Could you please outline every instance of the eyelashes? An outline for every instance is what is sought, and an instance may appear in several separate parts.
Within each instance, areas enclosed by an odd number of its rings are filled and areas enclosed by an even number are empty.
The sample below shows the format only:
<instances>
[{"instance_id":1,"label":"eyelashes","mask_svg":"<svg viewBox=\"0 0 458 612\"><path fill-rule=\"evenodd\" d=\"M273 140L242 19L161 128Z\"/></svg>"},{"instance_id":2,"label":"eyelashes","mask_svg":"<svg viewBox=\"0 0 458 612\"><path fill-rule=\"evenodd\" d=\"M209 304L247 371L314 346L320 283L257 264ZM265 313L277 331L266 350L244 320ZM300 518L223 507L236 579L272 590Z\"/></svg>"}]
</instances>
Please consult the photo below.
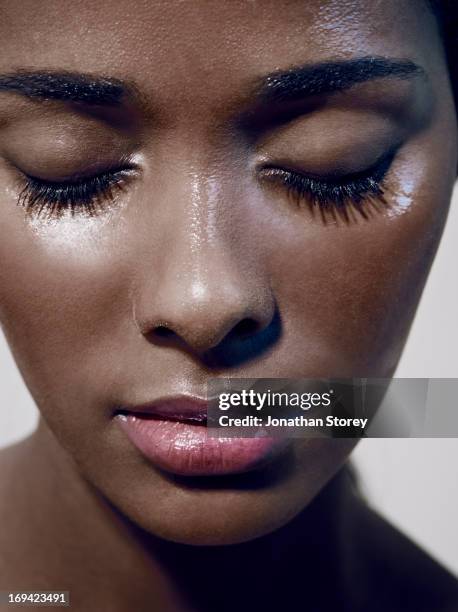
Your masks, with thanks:
<instances>
[{"instance_id":1,"label":"eyelashes","mask_svg":"<svg viewBox=\"0 0 458 612\"><path fill-rule=\"evenodd\" d=\"M294 171L271 167L264 167L263 174L266 178L282 185L298 206L305 204L312 210L319 209L323 215L327 213L338 214L348 220L348 212L351 207L364 217L368 216L366 206L370 204L376 208L379 203L388 207L385 197L386 188L383 184L395 156L395 152L391 151L385 155L373 166L367 170L337 179L332 177L324 178L313 177Z\"/></svg>"},{"instance_id":2,"label":"eyelashes","mask_svg":"<svg viewBox=\"0 0 458 612\"><path fill-rule=\"evenodd\" d=\"M373 166L365 171L337 178L310 176L299 172L272 166L264 166L260 171L261 177L281 186L298 206L307 205L313 213L318 208L324 220L326 214L331 213L334 217L338 214L348 221L350 208L355 210L365 218L369 217L367 208L371 205L376 208L380 204L386 207L384 180L395 157L395 150L386 154ZM106 171L91 177L85 177L70 181L49 181L27 175L17 201L29 213L57 217L67 213L71 215L84 214L94 216L103 212L108 204L114 201L116 194L124 189L132 174L132 169L122 169Z\"/></svg>"},{"instance_id":3,"label":"eyelashes","mask_svg":"<svg viewBox=\"0 0 458 612\"><path fill-rule=\"evenodd\" d=\"M101 213L107 204L115 199L116 193L123 190L130 176L127 169L107 171L90 177L69 181L55 182L29 176L25 176L25 182L18 198L18 204L24 207L28 213L33 213L40 216L44 214L52 217L61 216L67 211L73 216L79 213L85 213L91 216Z\"/></svg>"}]
</instances>

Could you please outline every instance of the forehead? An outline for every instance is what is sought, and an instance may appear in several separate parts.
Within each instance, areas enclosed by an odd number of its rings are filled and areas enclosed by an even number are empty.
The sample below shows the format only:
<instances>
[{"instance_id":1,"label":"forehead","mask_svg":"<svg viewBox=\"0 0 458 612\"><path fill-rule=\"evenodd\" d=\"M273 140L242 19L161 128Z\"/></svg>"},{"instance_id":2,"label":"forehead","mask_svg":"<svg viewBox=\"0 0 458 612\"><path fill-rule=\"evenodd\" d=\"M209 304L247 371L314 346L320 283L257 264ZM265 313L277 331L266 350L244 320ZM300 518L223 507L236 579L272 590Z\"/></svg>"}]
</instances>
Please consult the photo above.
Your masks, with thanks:
<instances>
[{"instance_id":1,"label":"forehead","mask_svg":"<svg viewBox=\"0 0 458 612\"><path fill-rule=\"evenodd\" d=\"M235 0L229 2L209 0L169 0L152 2L147 0L102 0L98 3L91 0L2 0L0 4L1 72L19 68L63 69L110 75L136 82L140 87L177 93L189 90L222 91L248 79L295 65L367 55L385 55L411 59L428 68L440 55L440 46L434 33L435 21L423 0L330 0ZM425 28L431 30L431 36L425 36Z\"/></svg>"}]
</instances>

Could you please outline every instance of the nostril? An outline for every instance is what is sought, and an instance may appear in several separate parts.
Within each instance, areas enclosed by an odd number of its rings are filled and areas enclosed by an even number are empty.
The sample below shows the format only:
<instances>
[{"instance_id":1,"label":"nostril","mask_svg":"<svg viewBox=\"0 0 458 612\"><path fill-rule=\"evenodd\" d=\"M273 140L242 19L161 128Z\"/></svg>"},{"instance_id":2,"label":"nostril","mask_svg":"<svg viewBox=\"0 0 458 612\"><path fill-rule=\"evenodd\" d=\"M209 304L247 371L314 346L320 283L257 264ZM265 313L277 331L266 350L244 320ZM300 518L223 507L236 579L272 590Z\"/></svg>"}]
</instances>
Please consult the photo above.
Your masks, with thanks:
<instances>
[{"instance_id":1,"label":"nostril","mask_svg":"<svg viewBox=\"0 0 458 612\"><path fill-rule=\"evenodd\" d=\"M154 332L158 337L167 338L173 335L174 334L173 330L170 329L164 325L160 325L155 328Z\"/></svg>"},{"instance_id":2,"label":"nostril","mask_svg":"<svg viewBox=\"0 0 458 612\"><path fill-rule=\"evenodd\" d=\"M258 331L260 326L258 322L251 318L245 318L234 326L230 334L240 338L247 337L252 335Z\"/></svg>"}]
</instances>

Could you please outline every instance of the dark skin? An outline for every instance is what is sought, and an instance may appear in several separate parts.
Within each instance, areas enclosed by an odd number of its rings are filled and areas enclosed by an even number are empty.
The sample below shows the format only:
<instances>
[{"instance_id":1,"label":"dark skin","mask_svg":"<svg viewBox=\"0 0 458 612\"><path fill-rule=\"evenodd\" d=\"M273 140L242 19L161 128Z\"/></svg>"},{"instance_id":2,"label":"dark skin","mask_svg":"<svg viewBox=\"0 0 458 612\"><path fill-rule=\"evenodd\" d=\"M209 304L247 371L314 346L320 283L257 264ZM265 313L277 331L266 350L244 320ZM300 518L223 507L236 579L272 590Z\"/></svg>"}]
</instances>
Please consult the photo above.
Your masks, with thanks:
<instances>
[{"instance_id":1,"label":"dark skin","mask_svg":"<svg viewBox=\"0 0 458 612\"><path fill-rule=\"evenodd\" d=\"M409 544L391 534L334 479L354 446L355 440L296 440L260 472L198 481L173 478L146 462L113 420L113 406L179 392L203 394L209 377L390 377L394 372L444 226L457 168L456 113L436 18L420 0L336 1L276 2L129 2L72 2L0 2L0 75L20 74L22 79L0 81L0 320L19 368L42 414L36 434L2 453L0 520L10 527L0 534L1 589L70 589L75 610L214 610L221 570L278 575L285 567L310 568L288 586L288 597L316 609L347 609L357 591L374 604L377 570L371 558L403 558L413 574L426 573L432 591L419 599L437 608L436 591L452 593L454 583ZM26 174L55 186L122 169L122 186L93 209L41 214L22 198ZM280 177L292 172L339 185L380 165L389 161L381 194L366 193L358 205L320 207L312 195L289 194ZM349 86L304 91L287 99L276 88L276 77L335 62L341 64L384 57L385 69ZM36 74L62 74L75 86L81 74L112 85L105 100L73 99L37 87ZM245 609L285 600L285 583L271 579L269 592L253 586L254 605L236 588L227 596L226 609ZM341 587L332 594L321 585L327 571ZM341 578L342 567L366 569ZM386 579L396 594L396 576ZM266 550L275 560L265 568ZM358 546L361 531L369 545ZM329 569L338 557L348 561Z\"/></svg>"}]
</instances>

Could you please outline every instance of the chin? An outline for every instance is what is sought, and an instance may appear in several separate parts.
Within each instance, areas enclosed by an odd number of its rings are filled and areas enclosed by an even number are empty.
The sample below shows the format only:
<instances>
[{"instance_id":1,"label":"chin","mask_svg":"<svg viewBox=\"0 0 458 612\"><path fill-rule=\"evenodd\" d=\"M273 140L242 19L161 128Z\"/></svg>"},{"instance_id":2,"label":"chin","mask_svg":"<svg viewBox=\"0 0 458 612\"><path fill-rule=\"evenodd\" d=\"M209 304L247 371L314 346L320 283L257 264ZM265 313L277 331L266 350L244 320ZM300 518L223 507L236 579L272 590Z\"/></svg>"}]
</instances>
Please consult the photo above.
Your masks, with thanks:
<instances>
[{"instance_id":1,"label":"chin","mask_svg":"<svg viewBox=\"0 0 458 612\"><path fill-rule=\"evenodd\" d=\"M342 466L355 444L355 440L308 439L295 443L293 452L260 471L226 476L190 478L157 473L149 464L144 464L138 469L136 479L120 472L106 481L97 479L94 483L119 513L145 534L177 543L198 546L218 546L242 543L267 535L282 527L304 510L326 484Z\"/></svg>"}]
</instances>

